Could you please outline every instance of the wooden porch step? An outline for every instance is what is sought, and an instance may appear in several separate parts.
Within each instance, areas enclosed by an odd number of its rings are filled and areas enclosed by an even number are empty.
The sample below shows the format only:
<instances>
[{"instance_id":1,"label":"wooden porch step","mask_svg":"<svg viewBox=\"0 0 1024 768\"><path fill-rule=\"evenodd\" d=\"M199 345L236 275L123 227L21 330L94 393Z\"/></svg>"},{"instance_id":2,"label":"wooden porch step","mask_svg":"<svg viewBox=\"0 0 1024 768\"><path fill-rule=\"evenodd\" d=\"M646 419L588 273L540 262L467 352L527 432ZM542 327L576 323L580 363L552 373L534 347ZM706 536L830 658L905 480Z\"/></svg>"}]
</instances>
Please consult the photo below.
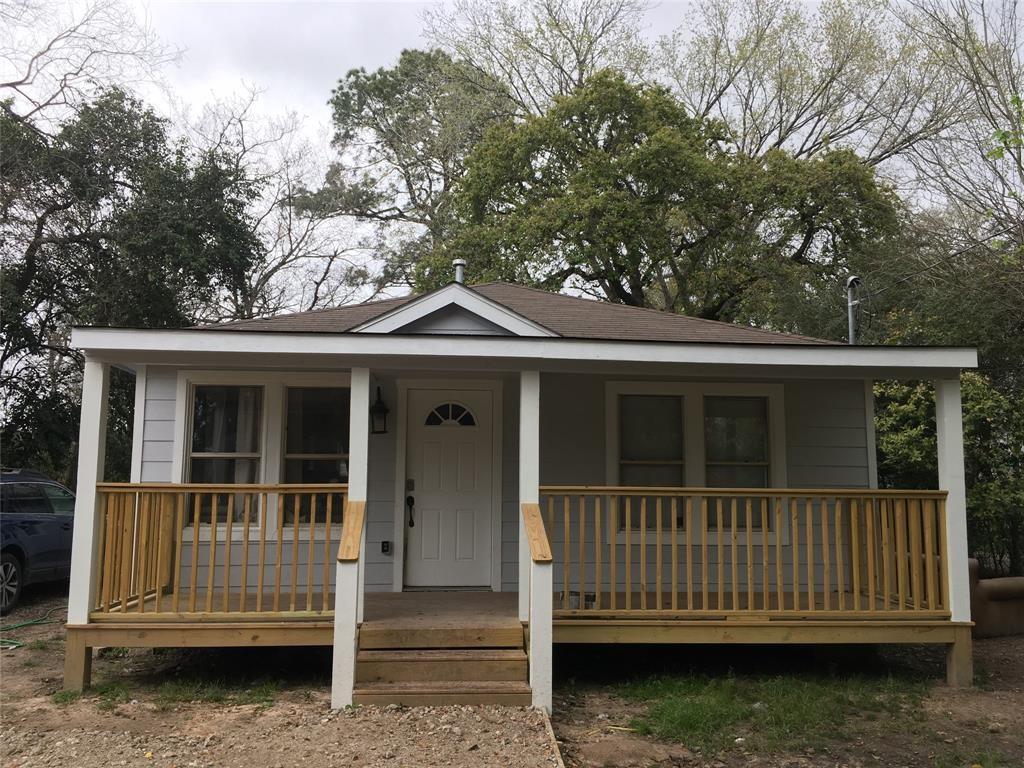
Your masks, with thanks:
<instances>
[{"instance_id":1,"label":"wooden porch step","mask_svg":"<svg viewBox=\"0 0 1024 768\"><path fill-rule=\"evenodd\" d=\"M395 704L413 706L493 704L519 706L529 706L533 701L528 683L515 681L425 681L419 682L389 682L359 683L353 693L353 703L378 705Z\"/></svg>"},{"instance_id":2,"label":"wooden porch step","mask_svg":"<svg viewBox=\"0 0 1024 768\"><path fill-rule=\"evenodd\" d=\"M522 649L461 649L360 650L357 657L356 676L357 683L383 682L480 681L525 681L527 677L527 655Z\"/></svg>"},{"instance_id":3,"label":"wooden porch step","mask_svg":"<svg viewBox=\"0 0 1024 768\"><path fill-rule=\"evenodd\" d=\"M524 645L523 627L517 623L489 627L455 626L426 627L412 626L405 627L367 621L361 627L359 633L359 649L443 649L466 648L503 648L522 649Z\"/></svg>"}]
</instances>

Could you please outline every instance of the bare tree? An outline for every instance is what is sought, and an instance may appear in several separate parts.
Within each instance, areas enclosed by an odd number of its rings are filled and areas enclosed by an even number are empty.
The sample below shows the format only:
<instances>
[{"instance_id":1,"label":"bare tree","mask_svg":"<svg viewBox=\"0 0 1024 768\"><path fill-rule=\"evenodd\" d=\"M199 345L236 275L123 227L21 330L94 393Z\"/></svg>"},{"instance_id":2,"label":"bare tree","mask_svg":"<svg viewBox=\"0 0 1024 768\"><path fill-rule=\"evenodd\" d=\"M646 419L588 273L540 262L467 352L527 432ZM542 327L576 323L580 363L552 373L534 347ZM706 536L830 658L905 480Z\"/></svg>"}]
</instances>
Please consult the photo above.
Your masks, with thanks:
<instances>
[{"instance_id":1,"label":"bare tree","mask_svg":"<svg viewBox=\"0 0 1024 768\"><path fill-rule=\"evenodd\" d=\"M903 154L920 141L939 134L961 119L963 88L960 82L948 79L925 45L892 14L886 2L878 0L826 0L815 11L795 0L703 0L680 30L660 40L658 62L660 73L695 114L724 121L738 148L755 157L774 148L783 148L802 158L838 146L853 148L869 163L876 164Z\"/></svg>"},{"instance_id":2,"label":"bare tree","mask_svg":"<svg viewBox=\"0 0 1024 768\"><path fill-rule=\"evenodd\" d=\"M489 76L488 82L500 83L525 114L543 112L555 97L572 92L594 73L603 68L614 68L638 79L647 71L648 48L642 37L642 20L649 4L643 0L499 0L485 3L472 0L455 0L424 15L425 34L431 42L447 51L456 59L470 63Z\"/></svg>"},{"instance_id":3,"label":"bare tree","mask_svg":"<svg viewBox=\"0 0 1024 768\"><path fill-rule=\"evenodd\" d=\"M914 0L905 15L908 25L913 25L935 59L941 62L947 77L964 83L967 112L964 119L949 130L916 147L912 157L916 169L935 196L935 203L949 207L966 230L977 228L979 235L1010 227L1018 244L1024 243L1024 61L1024 20L1013 0L989 3L978 0Z\"/></svg>"},{"instance_id":4,"label":"bare tree","mask_svg":"<svg viewBox=\"0 0 1024 768\"><path fill-rule=\"evenodd\" d=\"M341 304L370 296L372 258L359 227L317 211L297 208L294 201L319 179L327 162L326 138L319 142L303 133L300 118L293 113L278 117L261 116L256 109L260 91L249 86L242 95L205 106L195 120L182 117L191 141L200 151L216 153L225 158L260 189L248 208L250 227L262 249L234 290L221 294L218 302L200 313L207 320L245 319L289 311L306 310Z\"/></svg>"},{"instance_id":5,"label":"bare tree","mask_svg":"<svg viewBox=\"0 0 1024 768\"><path fill-rule=\"evenodd\" d=\"M5 0L0 6L0 105L9 114L23 120L33 118L38 129L41 117L53 115L58 118L66 114L66 109L82 104L101 87L115 85L123 88L130 83L155 79L160 67L177 56L178 52L161 43L151 28L125 0L91 0L84 4L61 3L50 0Z\"/></svg>"}]
</instances>

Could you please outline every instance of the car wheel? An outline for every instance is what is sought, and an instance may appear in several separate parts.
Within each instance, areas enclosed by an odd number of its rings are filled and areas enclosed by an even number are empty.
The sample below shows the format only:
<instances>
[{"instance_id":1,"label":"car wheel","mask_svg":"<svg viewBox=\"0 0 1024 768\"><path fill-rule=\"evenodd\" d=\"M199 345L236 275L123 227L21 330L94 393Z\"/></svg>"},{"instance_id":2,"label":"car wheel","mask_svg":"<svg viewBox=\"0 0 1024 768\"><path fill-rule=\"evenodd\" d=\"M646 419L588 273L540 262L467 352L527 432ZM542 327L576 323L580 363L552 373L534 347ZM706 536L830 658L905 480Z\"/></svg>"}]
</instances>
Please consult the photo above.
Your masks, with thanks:
<instances>
[{"instance_id":1,"label":"car wheel","mask_svg":"<svg viewBox=\"0 0 1024 768\"><path fill-rule=\"evenodd\" d=\"M20 597L23 582L22 575L22 565L19 559L10 553L3 553L0 557L0 615L7 615L16 605Z\"/></svg>"}]
</instances>

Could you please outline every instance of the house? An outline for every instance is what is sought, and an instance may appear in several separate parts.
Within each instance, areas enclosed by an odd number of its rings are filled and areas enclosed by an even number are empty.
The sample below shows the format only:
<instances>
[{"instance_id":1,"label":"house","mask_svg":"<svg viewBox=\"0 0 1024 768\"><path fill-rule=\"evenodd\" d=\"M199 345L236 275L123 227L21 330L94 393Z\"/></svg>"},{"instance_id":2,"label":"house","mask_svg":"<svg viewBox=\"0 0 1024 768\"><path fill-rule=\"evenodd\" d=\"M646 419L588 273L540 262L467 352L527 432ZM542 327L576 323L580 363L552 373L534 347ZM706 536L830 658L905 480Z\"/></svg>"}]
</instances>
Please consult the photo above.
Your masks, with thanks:
<instances>
[{"instance_id":1,"label":"house","mask_svg":"<svg viewBox=\"0 0 1024 768\"><path fill-rule=\"evenodd\" d=\"M959 371L977 365L971 349L853 346L560 295L504 283L452 284L428 294L183 330L77 328L72 343L86 354L65 683L71 689L88 685L91 648L103 646L333 646L332 704L359 702L500 702L551 707L553 643L933 643L948 647L948 682L968 686L972 674ZM871 381L882 378L931 379L937 391L939 489L878 489ZM103 438L110 366L135 372L136 396L131 483L103 483Z\"/></svg>"}]
</instances>

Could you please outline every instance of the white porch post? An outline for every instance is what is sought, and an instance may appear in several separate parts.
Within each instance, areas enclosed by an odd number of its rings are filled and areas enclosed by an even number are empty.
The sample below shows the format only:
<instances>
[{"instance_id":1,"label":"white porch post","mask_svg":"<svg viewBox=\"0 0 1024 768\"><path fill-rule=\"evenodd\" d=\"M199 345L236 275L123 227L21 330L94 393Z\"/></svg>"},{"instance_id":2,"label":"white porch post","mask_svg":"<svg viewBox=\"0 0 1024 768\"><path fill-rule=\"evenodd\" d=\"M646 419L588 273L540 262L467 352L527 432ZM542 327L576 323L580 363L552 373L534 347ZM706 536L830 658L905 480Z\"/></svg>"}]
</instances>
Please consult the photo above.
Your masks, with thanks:
<instances>
[{"instance_id":1,"label":"white porch post","mask_svg":"<svg viewBox=\"0 0 1024 768\"><path fill-rule=\"evenodd\" d=\"M331 702L333 709L351 705L354 687L357 647L357 627L362 618L366 526L364 525L358 561L336 563L334 636ZM351 372L348 501L366 501L368 478L368 451L370 388L370 374L368 368L353 368Z\"/></svg>"},{"instance_id":2,"label":"white porch post","mask_svg":"<svg viewBox=\"0 0 1024 768\"><path fill-rule=\"evenodd\" d=\"M520 619L529 621L529 676L534 707L550 712L552 704L552 562L537 563L532 560L521 509L519 515L519 605ZM522 371L520 377L519 494L520 504L539 503L539 464L540 380L538 371Z\"/></svg>"},{"instance_id":3,"label":"white porch post","mask_svg":"<svg viewBox=\"0 0 1024 768\"><path fill-rule=\"evenodd\" d=\"M87 623L95 592L96 570L94 560L99 533L100 517L97 513L97 483L102 481L104 473L106 427L108 407L109 379L109 365L87 359L84 368L82 394L76 498L68 608L68 625L83 625ZM64 688L71 690L81 690L90 684L92 649L84 645L79 634L68 631L65 653Z\"/></svg>"},{"instance_id":4,"label":"white porch post","mask_svg":"<svg viewBox=\"0 0 1024 768\"><path fill-rule=\"evenodd\" d=\"M966 486L965 482L961 392L959 378L935 380L938 473L939 487L948 492L945 508L945 517L947 536L947 562L949 605L952 622L967 622L971 621L966 518ZM966 627L957 631L958 639L949 646L947 654L947 680L950 685L967 686L972 685L973 675L970 629Z\"/></svg>"},{"instance_id":5,"label":"white porch post","mask_svg":"<svg viewBox=\"0 0 1024 768\"><path fill-rule=\"evenodd\" d=\"M99 517L96 513L96 485L103 480L105 457L105 443L109 386L109 364L86 360L84 368L79 439L79 449L76 494L76 512L74 521L68 616L68 624L87 624L95 583L95 570L93 561L98 533Z\"/></svg>"},{"instance_id":6,"label":"white porch post","mask_svg":"<svg viewBox=\"0 0 1024 768\"><path fill-rule=\"evenodd\" d=\"M948 491L946 506L946 521L948 545L948 567L950 608L953 621L960 622L970 621L970 599L967 558L966 496L960 384L958 379L935 380L938 465L939 488Z\"/></svg>"}]
</instances>

